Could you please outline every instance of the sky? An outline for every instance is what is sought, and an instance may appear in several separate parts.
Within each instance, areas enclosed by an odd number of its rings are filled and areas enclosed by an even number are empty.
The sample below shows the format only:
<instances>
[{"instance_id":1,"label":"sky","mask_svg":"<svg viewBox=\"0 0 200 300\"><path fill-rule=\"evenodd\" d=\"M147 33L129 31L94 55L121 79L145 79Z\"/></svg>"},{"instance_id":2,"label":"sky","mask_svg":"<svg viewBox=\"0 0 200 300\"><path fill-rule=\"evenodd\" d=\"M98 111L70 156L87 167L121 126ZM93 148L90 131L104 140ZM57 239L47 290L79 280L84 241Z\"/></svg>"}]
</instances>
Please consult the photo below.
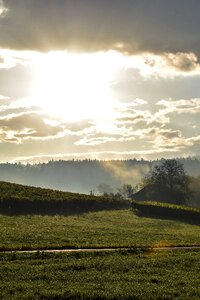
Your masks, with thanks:
<instances>
[{"instance_id":1,"label":"sky","mask_svg":"<svg viewBox=\"0 0 200 300\"><path fill-rule=\"evenodd\" d=\"M149 159L194 156L199 156L200 144L200 17L200 0L126 0L122 1L110 0L0 0L0 162L43 162L53 159L119 159L140 158Z\"/></svg>"}]
</instances>

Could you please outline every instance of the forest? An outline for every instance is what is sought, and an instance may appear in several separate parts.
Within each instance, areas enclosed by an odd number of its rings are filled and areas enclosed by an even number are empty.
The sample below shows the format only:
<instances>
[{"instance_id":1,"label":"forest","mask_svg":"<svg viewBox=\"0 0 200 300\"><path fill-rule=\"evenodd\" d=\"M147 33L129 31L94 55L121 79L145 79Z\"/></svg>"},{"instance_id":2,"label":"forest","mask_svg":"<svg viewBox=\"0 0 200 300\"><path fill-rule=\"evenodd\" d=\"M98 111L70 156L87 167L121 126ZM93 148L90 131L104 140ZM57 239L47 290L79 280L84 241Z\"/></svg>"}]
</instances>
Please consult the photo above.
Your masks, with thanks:
<instances>
[{"instance_id":1,"label":"forest","mask_svg":"<svg viewBox=\"0 0 200 300\"><path fill-rule=\"evenodd\" d=\"M95 194L99 193L98 187L102 184L107 184L114 191L124 184L129 184L134 185L139 184L141 180L149 171L153 165L157 164L160 160L150 161L142 159L140 160L133 159L125 160L112 160L108 161L90 160L72 160L66 161L62 160L56 161L50 161L47 163L29 164L13 163L0 163L0 180L22 184L55 189L66 191L84 193L89 194L92 190ZM190 176L196 177L200 176L200 159L188 157L176 159L182 163L186 172Z\"/></svg>"},{"instance_id":2,"label":"forest","mask_svg":"<svg viewBox=\"0 0 200 300\"><path fill-rule=\"evenodd\" d=\"M104 192L112 193L116 193L124 184L128 184L132 186L139 185L144 177L157 163L162 162L162 160L149 161L143 159L139 160L133 159L127 160L113 160L109 161L89 160L50 161L47 163L29 164L15 163L0 163L0 180L4 181L33 186L77 193L100 195L104 194ZM199 199L200 191L200 159L188 157L176 159L183 165L187 175L191 177L191 190L194 192L191 204L196 207L200 207Z\"/></svg>"}]
</instances>

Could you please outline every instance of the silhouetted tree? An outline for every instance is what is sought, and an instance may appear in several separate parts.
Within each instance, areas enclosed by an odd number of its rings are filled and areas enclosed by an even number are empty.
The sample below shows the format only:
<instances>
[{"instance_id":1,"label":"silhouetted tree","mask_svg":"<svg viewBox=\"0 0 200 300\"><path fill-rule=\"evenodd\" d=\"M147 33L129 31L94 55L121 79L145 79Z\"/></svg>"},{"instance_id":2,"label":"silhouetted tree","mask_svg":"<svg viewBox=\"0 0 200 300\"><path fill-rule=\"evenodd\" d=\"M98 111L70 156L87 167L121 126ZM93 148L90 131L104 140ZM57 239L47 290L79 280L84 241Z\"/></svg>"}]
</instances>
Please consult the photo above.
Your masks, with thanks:
<instances>
[{"instance_id":1,"label":"silhouetted tree","mask_svg":"<svg viewBox=\"0 0 200 300\"><path fill-rule=\"evenodd\" d=\"M189 186L189 178L186 174L184 170L183 165L175 159L168 159L159 164L155 165L147 176L143 179L143 186L148 188L150 192L149 193L155 200L162 201L163 198L167 202L178 204L186 204L191 198L191 192Z\"/></svg>"}]
</instances>

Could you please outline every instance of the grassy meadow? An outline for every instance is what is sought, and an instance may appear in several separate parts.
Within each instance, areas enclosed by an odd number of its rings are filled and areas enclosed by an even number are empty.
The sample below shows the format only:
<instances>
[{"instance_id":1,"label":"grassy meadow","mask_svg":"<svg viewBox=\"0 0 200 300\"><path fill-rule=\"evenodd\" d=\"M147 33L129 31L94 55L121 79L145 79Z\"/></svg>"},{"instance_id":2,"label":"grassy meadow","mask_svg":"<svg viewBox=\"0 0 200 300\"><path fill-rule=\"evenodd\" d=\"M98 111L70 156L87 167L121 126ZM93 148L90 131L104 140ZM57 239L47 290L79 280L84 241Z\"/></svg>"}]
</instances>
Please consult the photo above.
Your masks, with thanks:
<instances>
[{"instance_id":1,"label":"grassy meadow","mask_svg":"<svg viewBox=\"0 0 200 300\"><path fill-rule=\"evenodd\" d=\"M90 212L76 215L66 216L40 216L36 215L16 216L10 216L0 215L0 250L38 249L59 248L66 248L70 247L74 248L107 247L125 247L167 245L200 245L200 226L188 224L180 221L155 219L150 218L140 217L130 210L117 210L113 211L108 211Z\"/></svg>"},{"instance_id":2,"label":"grassy meadow","mask_svg":"<svg viewBox=\"0 0 200 300\"><path fill-rule=\"evenodd\" d=\"M199 249L175 251L171 250L157 251L150 250L151 247L164 246L200 245L200 226L183 221L162 219L142 216L137 214L135 210L127 209L127 202L85 195L66 193L5 183L0 182L0 300L27 300L32 299L36 300L93 299L183 299L199 299L200 295L200 262L200 253ZM18 253L17 250L33 250L76 248L103 248L106 247L129 247L129 250L117 250L110 252L45 253L40 251L33 253ZM149 205L143 204L142 208L148 209ZM10 254L5 250L14 250ZM155 203L155 209L159 208Z\"/></svg>"},{"instance_id":3,"label":"grassy meadow","mask_svg":"<svg viewBox=\"0 0 200 300\"><path fill-rule=\"evenodd\" d=\"M157 218L153 218L137 216L135 211L128 209L123 209L130 206L128 201L119 199L91 196L26 186L4 182L0 182L0 250L40 249L67 248L81 248L122 247L149 247L158 245L200 245L200 227L195 224L190 224L176 220L165 220ZM144 209L149 209L149 205L154 209L161 210L161 205L144 204L139 204ZM180 211L183 209L176 206L170 207L171 211ZM195 211L199 215L199 210Z\"/></svg>"},{"instance_id":4,"label":"grassy meadow","mask_svg":"<svg viewBox=\"0 0 200 300\"><path fill-rule=\"evenodd\" d=\"M94 299L136 299L147 300L165 299L196 300L200 298L200 252L195 250L189 251L175 251L168 250L163 252L151 252L117 251L113 253L49 253L19 254L15 253L11 254L0 254L0 299L25 300L33 299L35 300Z\"/></svg>"}]
</instances>

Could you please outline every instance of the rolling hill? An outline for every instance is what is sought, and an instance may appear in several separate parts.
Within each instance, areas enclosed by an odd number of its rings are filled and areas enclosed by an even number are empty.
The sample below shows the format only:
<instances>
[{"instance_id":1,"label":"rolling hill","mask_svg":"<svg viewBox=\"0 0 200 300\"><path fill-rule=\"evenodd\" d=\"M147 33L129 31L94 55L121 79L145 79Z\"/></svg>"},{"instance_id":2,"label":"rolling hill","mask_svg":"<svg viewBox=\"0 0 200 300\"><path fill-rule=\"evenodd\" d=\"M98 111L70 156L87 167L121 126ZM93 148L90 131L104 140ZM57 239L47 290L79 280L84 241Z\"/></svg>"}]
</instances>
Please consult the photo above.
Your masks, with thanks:
<instances>
[{"instance_id":1,"label":"rolling hill","mask_svg":"<svg viewBox=\"0 0 200 300\"><path fill-rule=\"evenodd\" d=\"M32 214L53 215L57 214L66 215L74 213L80 213L90 211L108 210L128 208L129 206L129 202L125 200L115 199L111 197L104 197L74 193L60 191L56 190L46 189L12 183L0 181L0 214L16 215L19 214Z\"/></svg>"}]
</instances>

